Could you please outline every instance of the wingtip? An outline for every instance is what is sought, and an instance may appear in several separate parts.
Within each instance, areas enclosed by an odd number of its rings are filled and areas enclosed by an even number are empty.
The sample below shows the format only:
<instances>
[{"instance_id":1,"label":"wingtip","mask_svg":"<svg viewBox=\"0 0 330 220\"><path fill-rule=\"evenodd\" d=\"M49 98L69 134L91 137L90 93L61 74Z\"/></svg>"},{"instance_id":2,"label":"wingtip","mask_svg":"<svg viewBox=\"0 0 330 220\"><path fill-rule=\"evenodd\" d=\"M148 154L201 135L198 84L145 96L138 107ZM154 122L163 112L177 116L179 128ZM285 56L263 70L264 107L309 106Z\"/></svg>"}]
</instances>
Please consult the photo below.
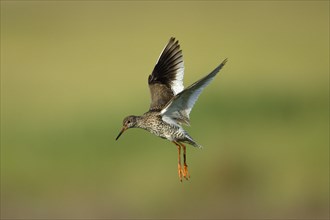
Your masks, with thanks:
<instances>
[{"instance_id":1,"label":"wingtip","mask_svg":"<svg viewBox=\"0 0 330 220\"><path fill-rule=\"evenodd\" d=\"M219 72L221 68L222 69L223 66L227 63L228 59L227 57L226 59L224 59L221 63L221 64L216 68Z\"/></svg>"},{"instance_id":2,"label":"wingtip","mask_svg":"<svg viewBox=\"0 0 330 220\"><path fill-rule=\"evenodd\" d=\"M222 64L223 67L226 63L227 63L228 59L227 57L225 60L223 60L221 64Z\"/></svg>"},{"instance_id":3,"label":"wingtip","mask_svg":"<svg viewBox=\"0 0 330 220\"><path fill-rule=\"evenodd\" d=\"M175 37L171 37L169 41L169 42L173 42L178 41L178 39L177 41Z\"/></svg>"}]
</instances>

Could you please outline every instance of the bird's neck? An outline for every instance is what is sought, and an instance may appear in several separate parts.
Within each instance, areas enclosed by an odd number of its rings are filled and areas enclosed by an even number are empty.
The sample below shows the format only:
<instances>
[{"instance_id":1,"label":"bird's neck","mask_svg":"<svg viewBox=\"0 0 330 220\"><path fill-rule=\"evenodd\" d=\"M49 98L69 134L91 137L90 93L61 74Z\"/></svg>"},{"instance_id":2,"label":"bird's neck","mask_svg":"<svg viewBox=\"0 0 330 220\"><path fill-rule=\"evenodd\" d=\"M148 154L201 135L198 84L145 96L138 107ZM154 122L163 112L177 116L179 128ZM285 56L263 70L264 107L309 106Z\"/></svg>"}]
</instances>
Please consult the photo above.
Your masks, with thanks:
<instances>
[{"instance_id":1,"label":"bird's neck","mask_svg":"<svg viewBox=\"0 0 330 220\"><path fill-rule=\"evenodd\" d=\"M137 128L141 128L145 129L144 123L143 122L144 116L135 116L136 123L135 127Z\"/></svg>"},{"instance_id":2,"label":"bird's neck","mask_svg":"<svg viewBox=\"0 0 330 220\"><path fill-rule=\"evenodd\" d=\"M149 115L143 115L139 116L136 116L136 125L135 127L144 129L145 130L150 131L150 124L147 122L150 122L150 118Z\"/></svg>"}]
</instances>

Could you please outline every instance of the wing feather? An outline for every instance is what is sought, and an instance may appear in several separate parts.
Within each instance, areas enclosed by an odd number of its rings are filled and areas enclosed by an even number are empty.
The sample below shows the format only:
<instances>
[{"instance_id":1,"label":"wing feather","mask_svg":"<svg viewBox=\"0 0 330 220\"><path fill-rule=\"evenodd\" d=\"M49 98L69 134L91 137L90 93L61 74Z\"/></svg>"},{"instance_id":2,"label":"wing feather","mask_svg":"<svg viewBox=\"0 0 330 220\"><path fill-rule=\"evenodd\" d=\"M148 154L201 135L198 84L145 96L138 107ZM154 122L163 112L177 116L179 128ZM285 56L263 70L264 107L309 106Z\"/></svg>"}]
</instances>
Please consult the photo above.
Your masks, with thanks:
<instances>
[{"instance_id":1,"label":"wing feather","mask_svg":"<svg viewBox=\"0 0 330 220\"><path fill-rule=\"evenodd\" d=\"M193 84L172 98L165 107L161 110L162 118L165 121L171 124L185 124L189 125L190 121L189 115L193 107L199 96L205 87L211 82L227 61L226 59L209 74Z\"/></svg>"},{"instance_id":2,"label":"wing feather","mask_svg":"<svg viewBox=\"0 0 330 220\"><path fill-rule=\"evenodd\" d=\"M182 51L180 48L179 42L172 37L167 44L160 55L151 75L149 75L148 82L151 95L151 99L150 110L161 110L172 98L175 95L182 91L184 87L183 86L184 64L183 60Z\"/></svg>"}]
</instances>

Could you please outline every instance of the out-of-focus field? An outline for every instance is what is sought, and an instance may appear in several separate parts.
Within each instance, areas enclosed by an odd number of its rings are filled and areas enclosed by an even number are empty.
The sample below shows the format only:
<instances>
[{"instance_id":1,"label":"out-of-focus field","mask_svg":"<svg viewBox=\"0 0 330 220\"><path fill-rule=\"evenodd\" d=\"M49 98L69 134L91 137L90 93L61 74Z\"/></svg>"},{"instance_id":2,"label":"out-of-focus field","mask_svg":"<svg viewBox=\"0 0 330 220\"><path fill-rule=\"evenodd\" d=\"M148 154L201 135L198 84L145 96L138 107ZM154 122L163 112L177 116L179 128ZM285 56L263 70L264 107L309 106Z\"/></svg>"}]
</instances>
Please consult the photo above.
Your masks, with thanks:
<instances>
[{"instance_id":1,"label":"out-of-focus field","mask_svg":"<svg viewBox=\"0 0 330 220\"><path fill-rule=\"evenodd\" d=\"M1 1L1 218L47 219L62 218L217 218L328 218L329 206L329 1L233 1L180 2L90 1ZM197 142L205 147L201 150L189 146L187 156L191 179L180 184L177 174L177 149L174 145L139 129L128 130L116 143L115 139L126 115L147 112L150 100L147 79L162 49L172 35L180 40L185 60L185 87L209 72L225 58L229 58L228 63L201 96L191 114L192 126L186 128Z\"/></svg>"}]
</instances>

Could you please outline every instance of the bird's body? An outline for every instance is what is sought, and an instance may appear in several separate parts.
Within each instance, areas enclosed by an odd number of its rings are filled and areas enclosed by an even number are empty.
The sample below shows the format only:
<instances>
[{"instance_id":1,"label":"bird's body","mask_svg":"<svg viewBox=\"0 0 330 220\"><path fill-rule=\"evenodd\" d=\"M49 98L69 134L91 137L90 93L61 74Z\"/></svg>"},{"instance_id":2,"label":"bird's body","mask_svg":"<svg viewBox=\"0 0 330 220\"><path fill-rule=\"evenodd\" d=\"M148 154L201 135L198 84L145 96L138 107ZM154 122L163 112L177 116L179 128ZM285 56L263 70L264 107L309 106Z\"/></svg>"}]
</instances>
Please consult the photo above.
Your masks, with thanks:
<instances>
[{"instance_id":1,"label":"bird's body","mask_svg":"<svg viewBox=\"0 0 330 220\"><path fill-rule=\"evenodd\" d=\"M220 70L226 64L226 59L209 74L185 89L184 90L183 84L184 66L182 52L178 43L172 37L162 52L152 73L148 78L148 82L151 96L151 102L149 111L140 116L127 116L123 121L123 127L116 139L117 140L126 129L133 128L142 128L157 136L170 141L174 143L178 148L179 155L178 172L181 181L183 175L187 180L190 176L188 172L188 167L186 163L186 146L182 143L187 143L193 146L201 148L181 126L183 124L189 125L190 121L189 115L194 105L202 91L213 79ZM181 146L183 148L184 168L181 167Z\"/></svg>"},{"instance_id":2,"label":"bird's body","mask_svg":"<svg viewBox=\"0 0 330 220\"><path fill-rule=\"evenodd\" d=\"M191 137L180 125L176 125L165 122L162 118L162 116L160 111L149 111L140 116L128 116L131 117L135 117L136 121L136 127L144 129L157 136L170 141L181 142L187 143L196 147L202 147L194 141Z\"/></svg>"}]
</instances>

